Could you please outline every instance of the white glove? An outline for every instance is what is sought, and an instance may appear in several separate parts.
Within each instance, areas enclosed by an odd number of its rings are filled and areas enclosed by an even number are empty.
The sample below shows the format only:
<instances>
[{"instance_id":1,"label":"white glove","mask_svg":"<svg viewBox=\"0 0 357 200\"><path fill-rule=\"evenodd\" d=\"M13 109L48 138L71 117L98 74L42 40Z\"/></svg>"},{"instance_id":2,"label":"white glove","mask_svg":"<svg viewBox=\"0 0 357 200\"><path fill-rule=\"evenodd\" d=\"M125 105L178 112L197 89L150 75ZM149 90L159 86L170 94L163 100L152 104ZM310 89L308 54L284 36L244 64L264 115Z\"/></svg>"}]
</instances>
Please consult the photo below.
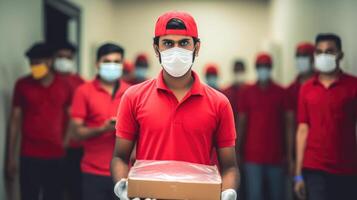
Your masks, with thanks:
<instances>
[{"instance_id":1,"label":"white glove","mask_svg":"<svg viewBox=\"0 0 357 200\"><path fill-rule=\"evenodd\" d=\"M233 189L226 189L228 190L224 190L221 194L221 200L236 200L237 198L237 192Z\"/></svg>"},{"instance_id":2,"label":"white glove","mask_svg":"<svg viewBox=\"0 0 357 200\"><path fill-rule=\"evenodd\" d=\"M115 193L117 197L119 197L120 200L130 200L127 195L128 189L128 184L127 179L121 179L120 181L116 183L114 189L114 193ZM153 199L147 198L144 200L155 200L157 199ZM132 200L140 200L140 198L135 198Z\"/></svg>"},{"instance_id":3,"label":"white glove","mask_svg":"<svg viewBox=\"0 0 357 200\"><path fill-rule=\"evenodd\" d=\"M114 193L115 193L117 197L119 197L120 200L130 200L127 195L127 179L121 179L120 181L116 183L114 189Z\"/></svg>"}]
</instances>

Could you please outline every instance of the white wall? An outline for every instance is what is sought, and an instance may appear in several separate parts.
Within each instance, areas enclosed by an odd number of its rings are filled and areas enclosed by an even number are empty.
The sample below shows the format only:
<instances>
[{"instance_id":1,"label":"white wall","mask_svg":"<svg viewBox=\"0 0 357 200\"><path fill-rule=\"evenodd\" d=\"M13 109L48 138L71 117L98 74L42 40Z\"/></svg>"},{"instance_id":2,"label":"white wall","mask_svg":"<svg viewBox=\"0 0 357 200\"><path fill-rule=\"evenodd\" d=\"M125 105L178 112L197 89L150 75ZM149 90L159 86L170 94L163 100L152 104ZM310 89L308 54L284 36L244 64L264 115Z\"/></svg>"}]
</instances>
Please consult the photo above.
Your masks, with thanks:
<instances>
[{"instance_id":1,"label":"white wall","mask_svg":"<svg viewBox=\"0 0 357 200\"><path fill-rule=\"evenodd\" d=\"M5 133L6 122L9 115L12 92L14 83L18 77L27 73L29 69L27 62L24 56L24 52L32 45L34 41L38 41L43 39L43 31L42 27L43 21L42 0L33 0L29 1L17 0L0 0L0 81L0 171L3 172L3 167L5 144L5 139L6 131ZM0 180L0 199L5 199L4 184L2 177Z\"/></svg>"},{"instance_id":2,"label":"white wall","mask_svg":"<svg viewBox=\"0 0 357 200\"><path fill-rule=\"evenodd\" d=\"M343 69L352 73L357 74L357 42L356 38L357 32L357 27L354 21L357 15L356 16L357 1L353 0L340 0L338 1L332 0L273 0L271 7L271 16L272 28L271 37L274 42L280 45L282 62L282 81L286 83L290 82L294 77L296 72L294 66L294 56L296 44L302 41L310 41L314 42L315 37L318 33L325 32L332 32L338 34L342 38L343 48L345 55L343 63Z\"/></svg>"},{"instance_id":3,"label":"white wall","mask_svg":"<svg viewBox=\"0 0 357 200\"><path fill-rule=\"evenodd\" d=\"M127 58L134 59L136 54L143 51L150 55L151 65L151 76L155 76L160 69L159 60L155 57L152 45L152 39L154 35L154 28L158 16L167 11L174 10L181 10L186 11L192 14L196 20L198 27L199 36L202 42L200 54L194 65L194 69L203 75L203 66L208 62L216 62L220 67L222 84L227 84L231 78L232 62L237 58L244 58L250 67L248 75L251 79L255 77L252 68L252 64L257 51L262 49L262 43L267 39L269 31L269 4L257 1L252 2L244 1L114 1L114 28L116 40L124 46L127 50Z\"/></svg>"},{"instance_id":4,"label":"white wall","mask_svg":"<svg viewBox=\"0 0 357 200\"><path fill-rule=\"evenodd\" d=\"M96 57L96 51L99 46L105 42L115 42L115 31L117 27L115 23L115 17L114 15L115 9L113 0L68 0L80 7L82 12L81 15L82 24L81 27L81 52L82 50L81 57L81 73L85 78L90 79L92 78L96 71L94 66Z\"/></svg>"}]
</instances>

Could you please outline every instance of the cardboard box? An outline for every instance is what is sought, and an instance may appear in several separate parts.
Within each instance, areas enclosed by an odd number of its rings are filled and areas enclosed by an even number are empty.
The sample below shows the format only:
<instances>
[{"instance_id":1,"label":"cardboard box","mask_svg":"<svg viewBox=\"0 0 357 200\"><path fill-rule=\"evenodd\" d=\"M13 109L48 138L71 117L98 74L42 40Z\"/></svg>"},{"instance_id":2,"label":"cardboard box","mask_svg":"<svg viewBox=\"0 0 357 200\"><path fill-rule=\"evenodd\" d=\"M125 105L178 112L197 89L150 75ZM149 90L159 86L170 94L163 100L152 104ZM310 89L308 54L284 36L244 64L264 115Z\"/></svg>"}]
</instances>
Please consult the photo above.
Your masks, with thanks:
<instances>
[{"instance_id":1,"label":"cardboard box","mask_svg":"<svg viewBox=\"0 0 357 200\"><path fill-rule=\"evenodd\" d=\"M134 165L130 170L128 177L128 197L133 198L137 197L144 198L153 198L163 200L220 200L221 186L222 181L218 170L216 166L210 166L178 161L151 161L137 160Z\"/></svg>"}]
</instances>

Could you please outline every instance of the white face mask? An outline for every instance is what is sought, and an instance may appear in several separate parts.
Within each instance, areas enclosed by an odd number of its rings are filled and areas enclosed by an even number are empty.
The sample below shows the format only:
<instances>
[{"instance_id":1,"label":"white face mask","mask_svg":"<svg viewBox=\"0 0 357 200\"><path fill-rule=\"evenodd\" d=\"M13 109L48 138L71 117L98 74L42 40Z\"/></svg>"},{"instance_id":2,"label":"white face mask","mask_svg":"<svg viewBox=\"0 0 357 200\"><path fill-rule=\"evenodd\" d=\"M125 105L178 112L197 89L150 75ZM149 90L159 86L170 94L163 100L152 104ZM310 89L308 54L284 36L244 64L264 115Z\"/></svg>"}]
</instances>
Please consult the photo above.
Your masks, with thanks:
<instances>
[{"instance_id":1,"label":"white face mask","mask_svg":"<svg viewBox=\"0 0 357 200\"><path fill-rule=\"evenodd\" d=\"M56 71L63 73L71 73L75 71L75 66L74 61L66 58L56 58L54 63L54 67Z\"/></svg>"},{"instance_id":2,"label":"white face mask","mask_svg":"<svg viewBox=\"0 0 357 200\"><path fill-rule=\"evenodd\" d=\"M336 57L335 55L327 54L318 54L320 55L315 55L315 68L319 71L323 73L328 73L333 72L336 68L337 67L336 62Z\"/></svg>"},{"instance_id":3,"label":"white face mask","mask_svg":"<svg viewBox=\"0 0 357 200\"><path fill-rule=\"evenodd\" d=\"M245 74L242 72L238 72L234 73L234 82L239 83L244 83L245 81Z\"/></svg>"},{"instance_id":4,"label":"white face mask","mask_svg":"<svg viewBox=\"0 0 357 200\"><path fill-rule=\"evenodd\" d=\"M302 73L306 73L310 71L311 69L310 57L306 56L300 56L296 58L296 66L299 72Z\"/></svg>"},{"instance_id":5,"label":"white face mask","mask_svg":"<svg viewBox=\"0 0 357 200\"><path fill-rule=\"evenodd\" d=\"M193 63L193 51L188 50L177 47L176 47L160 52L161 60L161 64L166 72L170 75L174 77L181 77L186 74L191 67Z\"/></svg>"},{"instance_id":6,"label":"white face mask","mask_svg":"<svg viewBox=\"0 0 357 200\"><path fill-rule=\"evenodd\" d=\"M110 62L112 63L100 63L99 70L99 76L104 80L110 82L116 81L117 80L122 76L123 66L121 63L114 63Z\"/></svg>"},{"instance_id":7,"label":"white face mask","mask_svg":"<svg viewBox=\"0 0 357 200\"><path fill-rule=\"evenodd\" d=\"M264 82L268 81L270 79L271 73L271 69L267 67L261 67L257 68L257 77L259 81Z\"/></svg>"}]
</instances>

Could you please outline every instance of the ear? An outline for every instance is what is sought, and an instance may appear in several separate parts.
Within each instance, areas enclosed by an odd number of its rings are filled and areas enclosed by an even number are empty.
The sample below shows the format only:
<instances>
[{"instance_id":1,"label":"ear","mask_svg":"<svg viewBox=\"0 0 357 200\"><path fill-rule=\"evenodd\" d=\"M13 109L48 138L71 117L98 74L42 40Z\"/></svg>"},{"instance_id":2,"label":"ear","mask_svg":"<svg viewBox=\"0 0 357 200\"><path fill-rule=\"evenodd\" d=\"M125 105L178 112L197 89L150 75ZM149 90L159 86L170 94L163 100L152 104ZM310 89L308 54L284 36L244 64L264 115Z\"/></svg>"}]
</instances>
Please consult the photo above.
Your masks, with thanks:
<instances>
[{"instance_id":1,"label":"ear","mask_svg":"<svg viewBox=\"0 0 357 200\"><path fill-rule=\"evenodd\" d=\"M344 57L344 52L341 51L341 52L338 57L338 60L342 60Z\"/></svg>"},{"instance_id":2,"label":"ear","mask_svg":"<svg viewBox=\"0 0 357 200\"><path fill-rule=\"evenodd\" d=\"M159 57L160 53L159 54L158 47L159 49L158 45L154 44L153 43L153 48L155 52L156 57Z\"/></svg>"},{"instance_id":3,"label":"ear","mask_svg":"<svg viewBox=\"0 0 357 200\"><path fill-rule=\"evenodd\" d=\"M200 48L200 44L202 43L198 42L197 42L195 46L195 57L198 57Z\"/></svg>"}]
</instances>

